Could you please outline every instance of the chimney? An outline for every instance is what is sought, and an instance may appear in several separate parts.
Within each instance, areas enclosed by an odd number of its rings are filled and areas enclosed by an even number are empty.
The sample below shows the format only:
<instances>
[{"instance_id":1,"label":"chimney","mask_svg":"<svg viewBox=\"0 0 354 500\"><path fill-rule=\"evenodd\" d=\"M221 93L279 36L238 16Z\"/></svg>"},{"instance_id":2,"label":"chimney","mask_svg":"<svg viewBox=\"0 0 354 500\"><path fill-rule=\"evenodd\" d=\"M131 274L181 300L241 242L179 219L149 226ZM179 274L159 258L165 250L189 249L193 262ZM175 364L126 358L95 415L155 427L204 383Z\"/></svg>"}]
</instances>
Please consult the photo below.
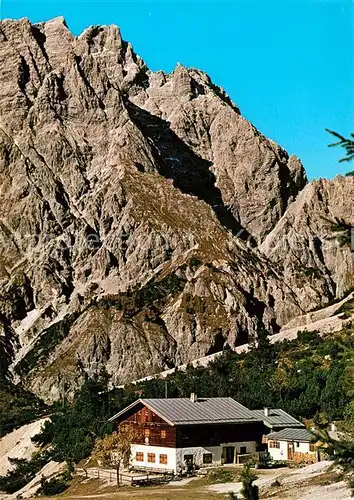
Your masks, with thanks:
<instances>
[{"instance_id":1,"label":"chimney","mask_svg":"<svg viewBox=\"0 0 354 500\"><path fill-rule=\"evenodd\" d=\"M195 403L197 402L197 394L193 392L192 394L191 392L190 399L193 403Z\"/></svg>"},{"instance_id":2,"label":"chimney","mask_svg":"<svg viewBox=\"0 0 354 500\"><path fill-rule=\"evenodd\" d=\"M264 410L264 414L267 418L269 415L269 408L265 407Z\"/></svg>"}]
</instances>

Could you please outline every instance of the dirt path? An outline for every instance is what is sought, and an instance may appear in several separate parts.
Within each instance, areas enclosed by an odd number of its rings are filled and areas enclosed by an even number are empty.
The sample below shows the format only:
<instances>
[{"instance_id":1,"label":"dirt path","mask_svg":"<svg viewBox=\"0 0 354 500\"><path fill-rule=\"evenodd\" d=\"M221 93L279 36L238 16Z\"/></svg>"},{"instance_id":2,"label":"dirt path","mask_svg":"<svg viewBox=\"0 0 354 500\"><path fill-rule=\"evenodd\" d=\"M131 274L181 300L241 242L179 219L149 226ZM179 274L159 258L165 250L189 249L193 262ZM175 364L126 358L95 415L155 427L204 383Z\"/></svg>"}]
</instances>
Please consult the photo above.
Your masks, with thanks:
<instances>
[{"instance_id":1,"label":"dirt path","mask_svg":"<svg viewBox=\"0 0 354 500\"><path fill-rule=\"evenodd\" d=\"M203 486L195 488L191 487L165 486L162 487L123 488L121 491L98 493L77 494L73 493L69 495L67 494L58 498L58 500L65 500L104 499L115 499L128 500L132 498L142 499L165 500L215 500L220 499L219 494L207 491L205 487Z\"/></svg>"},{"instance_id":2,"label":"dirt path","mask_svg":"<svg viewBox=\"0 0 354 500\"><path fill-rule=\"evenodd\" d=\"M342 481L337 471L332 470L330 462L321 462L299 469L291 469L287 468L257 471L259 477L256 483L260 488L261 498L275 500L351 500L350 492L346 483ZM208 500L224 498L228 492L239 493L241 488L241 483L225 483L210 485L201 482L200 478L196 478L184 483L177 483L172 482L167 485L136 488L124 487L119 490L100 481L91 479L79 482L66 494L58 499L74 500L95 499L127 499L135 498L139 499L174 500ZM273 484L277 478L277 485Z\"/></svg>"},{"instance_id":3,"label":"dirt path","mask_svg":"<svg viewBox=\"0 0 354 500\"><path fill-rule=\"evenodd\" d=\"M341 477L337 471L331 469L331 463L324 461L303 468L291 470L289 469L281 469L269 471L261 476L255 483L260 487L261 498L267 499L278 500L290 499L295 500L349 500L353 498L347 484L342 481L338 481ZM208 490L215 493L224 494L231 492L238 494L242 487L241 483L226 483L222 484L209 486ZM279 483L278 487L274 485L276 479Z\"/></svg>"}]
</instances>

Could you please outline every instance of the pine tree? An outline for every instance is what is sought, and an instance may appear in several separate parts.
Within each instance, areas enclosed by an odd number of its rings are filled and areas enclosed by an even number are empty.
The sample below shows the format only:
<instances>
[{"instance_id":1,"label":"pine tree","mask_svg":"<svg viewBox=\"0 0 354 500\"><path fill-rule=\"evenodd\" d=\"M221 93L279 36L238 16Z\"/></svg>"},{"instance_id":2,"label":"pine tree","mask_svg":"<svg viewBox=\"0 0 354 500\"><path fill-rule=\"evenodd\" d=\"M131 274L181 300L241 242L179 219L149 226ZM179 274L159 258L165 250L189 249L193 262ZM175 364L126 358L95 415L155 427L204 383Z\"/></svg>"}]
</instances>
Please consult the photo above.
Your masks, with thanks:
<instances>
[{"instance_id":1,"label":"pine tree","mask_svg":"<svg viewBox=\"0 0 354 500\"><path fill-rule=\"evenodd\" d=\"M343 136L334 131L327 129L325 130L340 140L339 141L331 144L330 143L329 147L335 147L339 146L343 147L346 151L346 156L339 160L341 162L347 162L351 161L354 157L354 134L352 133L350 134L351 138L350 139L346 138Z\"/></svg>"},{"instance_id":2,"label":"pine tree","mask_svg":"<svg viewBox=\"0 0 354 500\"><path fill-rule=\"evenodd\" d=\"M353 371L354 361L354 351L352 349L344 351L347 359L347 369L345 378L346 384L344 382L342 390L351 400L346 407L344 415L344 420L341 424L343 432L340 433L340 439L336 439L329 434L328 427L328 421L316 419L315 423L318 430L315 433L315 438L323 444L323 448L333 462L341 467L341 468L348 476L348 482L349 486L352 490L352 494L354 497L354 431L353 427L354 419L354 402L353 398L354 375Z\"/></svg>"},{"instance_id":3,"label":"pine tree","mask_svg":"<svg viewBox=\"0 0 354 500\"><path fill-rule=\"evenodd\" d=\"M259 500L259 490L257 486L252 483L259 477L250 471L251 467L249 463L245 463L243 470L240 475L242 484L242 488L240 492L245 500Z\"/></svg>"}]
</instances>

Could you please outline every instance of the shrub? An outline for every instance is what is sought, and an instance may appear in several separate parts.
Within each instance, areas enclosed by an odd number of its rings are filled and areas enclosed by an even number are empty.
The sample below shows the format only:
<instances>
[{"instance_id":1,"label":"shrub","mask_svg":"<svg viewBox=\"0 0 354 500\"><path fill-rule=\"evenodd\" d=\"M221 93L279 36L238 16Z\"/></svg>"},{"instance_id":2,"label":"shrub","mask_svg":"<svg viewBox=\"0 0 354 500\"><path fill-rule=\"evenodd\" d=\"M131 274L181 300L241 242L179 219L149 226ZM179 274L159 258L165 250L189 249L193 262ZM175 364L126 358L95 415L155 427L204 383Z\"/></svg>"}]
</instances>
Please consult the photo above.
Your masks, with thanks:
<instances>
[{"instance_id":1,"label":"shrub","mask_svg":"<svg viewBox=\"0 0 354 500\"><path fill-rule=\"evenodd\" d=\"M0 438L11 431L40 417L48 410L47 406L37 396L22 388L20 384L16 385L4 378L0 375Z\"/></svg>"},{"instance_id":2,"label":"shrub","mask_svg":"<svg viewBox=\"0 0 354 500\"><path fill-rule=\"evenodd\" d=\"M69 485L69 482L72 478L71 474L67 471L54 477L48 480L43 476L41 479L41 485L40 489L38 493L44 496L50 496L57 495L61 493L67 489Z\"/></svg>"},{"instance_id":3,"label":"shrub","mask_svg":"<svg viewBox=\"0 0 354 500\"><path fill-rule=\"evenodd\" d=\"M40 433L32 439L42 445L52 442L52 455L53 459L59 462L76 463L82 459L88 457L93 449L96 438L101 437L113 430L112 424L108 423L108 418L117 411L114 402L109 402L106 380L92 379L86 379L85 383L75 396L73 405L61 409L51 416L51 422L46 423ZM124 407L125 402L124 399L119 408Z\"/></svg>"},{"instance_id":4,"label":"shrub","mask_svg":"<svg viewBox=\"0 0 354 500\"><path fill-rule=\"evenodd\" d=\"M189 262L189 266L193 268L195 267L199 267L202 263L198 258L192 257Z\"/></svg>"},{"instance_id":5,"label":"shrub","mask_svg":"<svg viewBox=\"0 0 354 500\"><path fill-rule=\"evenodd\" d=\"M228 470L219 469L215 469L208 472L207 478L208 482L213 484L216 483L224 483L231 482L235 481L238 477L238 476L239 475L232 471Z\"/></svg>"},{"instance_id":6,"label":"shrub","mask_svg":"<svg viewBox=\"0 0 354 500\"><path fill-rule=\"evenodd\" d=\"M50 461L51 457L50 452L46 452L42 453L34 453L31 460L19 459L9 459L10 461L15 467L9 471L5 476L0 476L0 490L10 494L14 493L22 488L31 481L40 470L45 465Z\"/></svg>"},{"instance_id":7,"label":"shrub","mask_svg":"<svg viewBox=\"0 0 354 500\"><path fill-rule=\"evenodd\" d=\"M242 485L241 494L245 500L259 500L259 495L258 487L252 483L258 478L255 474L251 472L249 464L245 464L244 468L240 476L241 477Z\"/></svg>"},{"instance_id":8,"label":"shrub","mask_svg":"<svg viewBox=\"0 0 354 500\"><path fill-rule=\"evenodd\" d=\"M298 331L297 334L297 338L300 342L305 343L309 343L315 341L319 339L319 332L317 331L309 331L306 330L302 331Z\"/></svg>"}]
</instances>

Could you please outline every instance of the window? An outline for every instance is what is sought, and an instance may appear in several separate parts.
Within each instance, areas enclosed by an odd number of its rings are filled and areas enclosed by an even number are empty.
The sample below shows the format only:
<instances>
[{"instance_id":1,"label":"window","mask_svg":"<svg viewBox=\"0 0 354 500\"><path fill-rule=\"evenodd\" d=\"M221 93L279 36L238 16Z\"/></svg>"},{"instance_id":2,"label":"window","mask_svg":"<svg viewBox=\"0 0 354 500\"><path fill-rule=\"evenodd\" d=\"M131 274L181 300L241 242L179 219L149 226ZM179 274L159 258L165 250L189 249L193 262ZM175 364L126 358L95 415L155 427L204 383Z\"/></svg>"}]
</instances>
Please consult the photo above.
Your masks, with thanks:
<instances>
[{"instance_id":1,"label":"window","mask_svg":"<svg viewBox=\"0 0 354 500\"><path fill-rule=\"evenodd\" d=\"M150 429L145 429L144 432L144 436L146 437L150 437Z\"/></svg>"},{"instance_id":2,"label":"window","mask_svg":"<svg viewBox=\"0 0 354 500\"><path fill-rule=\"evenodd\" d=\"M151 463L155 463L155 453L148 453L148 462Z\"/></svg>"},{"instance_id":3,"label":"window","mask_svg":"<svg viewBox=\"0 0 354 500\"><path fill-rule=\"evenodd\" d=\"M296 442L296 447L299 448L300 446L300 442Z\"/></svg>"},{"instance_id":4,"label":"window","mask_svg":"<svg viewBox=\"0 0 354 500\"><path fill-rule=\"evenodd\" d=\"M316 450L315 445L314 443L310 443L309 446L309 451L314 452Z\"/></svg>"},{"instance_id":5,"label":"window","mask_svg":"<svg viewBox=\"0 0 354 500\"><path fill-rule=\"evenodd\" d=\"M280 448L280 442L278 441L269 441L268 445L270 449L271 448Z\"/></svg>"},{"instance_id":6,"label":"window","mask_svg":"<svg viewBox=\"0 0 354 500\"><path fill-rule=\"evenodd\" d=\"M166 430L161 430L161 438L164 439L166 438Z\"/></svg>"},{"instance_id":7,"label":"window","mask_svg":"<svg viewBox=\"0 0 354 500\"><path fill-rule=\"evenodd\" d=\"M189 464L190 465L192 465L194 460L194 455L192 454L187 454L189 455L184 455L184 461L188 467Z\"/></svg>"},{"instance_id":8,"label":"window","mask_svg":"<svg viewBox=\"0 0 354 500\"><path fill-rule=\"evenodd\" d=\"M167 465L168 461L167 456L167 454L160 454L159 457L159 463L162 464Z\"/></svg>"},{"instance_id":9,"label":"window","mask_svg":"<svg viewBox=\"0 0 354 500\"><path fill-rule=\"evenodd\" d=\"M144 460L144 453L142 452L136 452L136 461L143 462Z\"/></svg>"},{"instance_id":10,"label":"window","mask_svg":"<svg viewBox=\"0 0 354 500\"><path fill-rule=\"evenodd\" d=\"M204 453L203 456L203 464L211 464L212 462L212 453Z\"/></svg>"},{"instance_id":11,"label":"window","mask_svg":"<svg viewBox=\"0 0 354 500\"><path fill-rule=\"evenodd\" d=\"M240 449L240 454L245 454L247 453L247 449L246 446L241 446Z\"/></svg>"}]
</instances>

